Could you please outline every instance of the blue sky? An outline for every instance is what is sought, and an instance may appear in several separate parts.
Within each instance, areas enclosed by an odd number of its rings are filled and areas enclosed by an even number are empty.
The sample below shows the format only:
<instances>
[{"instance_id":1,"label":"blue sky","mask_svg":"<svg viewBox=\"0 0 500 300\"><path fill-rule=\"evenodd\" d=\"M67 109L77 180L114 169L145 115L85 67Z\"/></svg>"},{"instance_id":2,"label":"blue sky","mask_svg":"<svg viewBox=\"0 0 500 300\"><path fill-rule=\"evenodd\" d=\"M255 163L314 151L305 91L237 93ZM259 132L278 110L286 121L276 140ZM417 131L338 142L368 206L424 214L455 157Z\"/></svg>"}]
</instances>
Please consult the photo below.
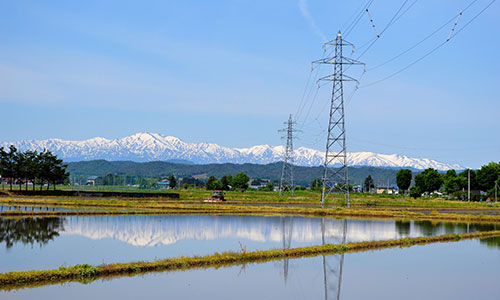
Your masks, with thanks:
<instances>
[{"instance_id":1,"label":"blue sky","mask_svg":"<svg viewBox=\"0 0 500 300\"><path fill-rule=\"evenodd\" d=\"M350 19L366 1L270 1L249 0L209 1L0 1L0 129L0 140L60 138L76 140L94 137L118 138L139 132L156 132L179 137L188 142L213 142L230 147L244 147L260 144L283 144L277 131L290 114L299 112L298 127L302 131L294 145L324 150L330 89L326 85L317 91L314 84L308 97L302 97L311 71L311 61L321 58L324 39L333 39L338 30L346 28ZM453 26L453 21L416 48L392 62L374 70L370 69L407 49L451 19L472 2L458 22L456 32L489 4L491 0L403 1L375 1L370 5L370 13L380 33L403 4L402 14L360 59L367 64L368 71L362 77L360 87L350 99L354 86L346 85L346 111L348 150L396 153L477 167L490 161L500 161L499 115L500 105L498 96L499 70L500 3L496 2L441 48L404 72L375 85L363 87L403 68L446 40ZM366 48L360 48L376 36L365 13L346 38L358 47L352 57L358 57ZM362 76L362 68L351 68L347 74L357 77ZM318 74L327 74L327 67L322 67Z\"/></svg>"}]
</instances>

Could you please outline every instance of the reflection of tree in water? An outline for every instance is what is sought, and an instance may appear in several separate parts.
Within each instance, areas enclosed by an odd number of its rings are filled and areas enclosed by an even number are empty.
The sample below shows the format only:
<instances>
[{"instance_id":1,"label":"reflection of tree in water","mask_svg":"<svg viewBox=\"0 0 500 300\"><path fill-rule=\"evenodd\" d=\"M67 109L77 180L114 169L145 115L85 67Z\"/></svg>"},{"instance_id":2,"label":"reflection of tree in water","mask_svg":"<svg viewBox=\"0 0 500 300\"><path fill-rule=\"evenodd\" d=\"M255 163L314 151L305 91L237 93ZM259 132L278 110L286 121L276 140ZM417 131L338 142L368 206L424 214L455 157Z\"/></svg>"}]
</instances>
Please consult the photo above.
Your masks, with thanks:
<instances>
[{"instance_id":1,"label":"reflection of tree in water","mask_svg":"<svg viewBox=\"0 0 500 300\"><path fill-rule=\"evenodd\" d=\"M0 243L6 242L6 248L11 248L16 243L20 242L24 244L30 244L39 243L41 246L46 244L51 240L58 236L60 231L64 230L63 223L63 219L59 218L34 218L8 219L0 218Z\"/></svg>"},{"instance_id":2,"label":"reflection of tree in water","mask_svg":"<svg viewBox=\"0 0 500 300\"><path fill-rule=\"evenodd\" d=\"M500 237L492 237L494 238L480 239L480 243L487 246L489 248L496 248L500 249Z\"/></svg>"},{"instance_id":3,"label":"reflection of tree in water","mask_svg":"<svg viewBox=\"0 0 500 300\"><path fill-rule=\"evenodd\" d=\"M433 236L437 235L442 234L441 231L444 231L444 234L461 233L469 233L481 231L487 231L496 230L498 226L493 224L485 224L463 223L447 223L427 221L415 221L414 224L416 229L419 229L424 236Z\"/></svg>"},{"instance_id":4,"label":"reflection of tree in water","mask_svg":"<svg viewBox=\"0 0 500 300\"><path fill-rule=\"evenodd\" d=\"M411 222L409 221L395 221L396 232L397 231L400 237L401 236L409 236L410 234L411 226Z\"/></svg>"},{"instance_id":5,"label":"reflection of tree in water","mask_svg":"<svg viewBox=\"0 0 500 300\"><path fill-rule=\"evenodd\" d=\"M430 221L417 221L419 222L415 222L415 227L419 229L422 233L423 236L433 236L437 234L438 230L438 226Z\"/></svg>"}]
</instances>

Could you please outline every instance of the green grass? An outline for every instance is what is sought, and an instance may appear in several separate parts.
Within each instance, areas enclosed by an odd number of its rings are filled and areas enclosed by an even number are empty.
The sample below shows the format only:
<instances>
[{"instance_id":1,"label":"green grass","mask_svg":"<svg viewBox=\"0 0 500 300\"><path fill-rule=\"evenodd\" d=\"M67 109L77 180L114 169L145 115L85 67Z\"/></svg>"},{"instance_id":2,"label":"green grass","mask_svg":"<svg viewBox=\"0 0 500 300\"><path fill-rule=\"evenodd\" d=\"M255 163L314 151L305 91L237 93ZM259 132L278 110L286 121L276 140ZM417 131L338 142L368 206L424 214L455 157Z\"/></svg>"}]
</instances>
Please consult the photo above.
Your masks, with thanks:
<instances>
[{"instance_id":1,"label":"green grass","mask_svg":"<svg viewBox=\"0 0 500 300\"><path fill-rule=\"evenodd\" d=\"M430 208L480 209L500 208L500 203L470 202L446 200L443 198L421 198L415 199L403 196L352 193L350 198L351 206L384 207ZM248 191L244 192L234 191L226 191L225 196L229 203L275 204L289 204L318 205L320 201L320 192L308 190L300 190L293 196L288 195L280 196L278 192L256 191ZM60 185L56 187L61 190L94 190L110 192L140 192L145 194L158 192L163 193L175 192L180 194L180 199L170 201L181 202L200 202L204 199L209 198L213 192L202 189L154 190L143 190L132 187L105 186L93 187L73 187ZM342 195L330 195L327 199L327 204L334 205L344 205L344 200ZM3 191L8 193L8 189Z\"/></svg>"},{"instance_id":2,"label":"green grass","mask_svg":"<svg viewBox=\"0 0 500 300\"><path fill-rule=\"evenodd\" d=\"M86 264L69 267L61 267L57 269L19 272L0 273L0 289L6 290L72 281L81 281L86 282L100 278L114 276L134 275L151 272L185 270L189 269L228 266L249 263L258 263L286 258L294 258L347 253L396 247L409 247L415 245L421 245L440 242L453 242L468 239L499 237L500 231L491 231L460 234L454 234L430 237L408 238L393 240L364 242L306 247L289 249L277 249L262 251L225 252L199 257L180 257L148 262L119 263L96 266L91 266Z\"/></svg>"}]
</instances>

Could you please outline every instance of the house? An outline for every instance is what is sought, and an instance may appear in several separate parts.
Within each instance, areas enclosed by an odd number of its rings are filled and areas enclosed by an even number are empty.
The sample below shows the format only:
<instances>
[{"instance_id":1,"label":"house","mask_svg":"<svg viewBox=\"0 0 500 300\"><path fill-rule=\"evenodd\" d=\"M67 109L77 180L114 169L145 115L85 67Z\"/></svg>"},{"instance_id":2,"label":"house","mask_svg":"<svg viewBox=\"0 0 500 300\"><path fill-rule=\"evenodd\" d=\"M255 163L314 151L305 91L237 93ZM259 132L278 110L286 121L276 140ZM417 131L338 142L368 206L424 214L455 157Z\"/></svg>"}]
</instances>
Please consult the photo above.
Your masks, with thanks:
<instances>
[{"instance_id":1,"label":"house","mask_svg":"<svg viewBox=\"0 0 500 300\"><path fill-rule=\"evenodd\" d=\"M376 189L376 193L379 194L399 194L397 186L392 185L390 186L377 186Z\"/></svg>"},{"instance_id":2,"label":"house","mask_svg":"<svg viewBox=\"0 0 500 300\"><path fill-rule=\"evenodd\" d=\"M165 179L158 181L157 184L160 189L168 189L170 186L170 181L168 179Z\"/></svg>"},{"instance_id":3,"label":"house","mask_svg":"<svg viewBox=\"0 0 500 300\"><path fill-rule=\"evenodd\" d=\"M249 181L249 187L257 189L262 187L266 187L267 185L271 180L269 179L252 179L250 180Z\"/></svg>"},{"instance_id":4,"label":"house","mask_svg":"<svg viewBox=\"0 0 500 300\"><path fill-rule=\"evenodd\" d=\"M357 186L353 186L353 192L362 193L363 191L363 187L360 185L355 185Z\"/></svg>"},{"instance_id":5,"label":"house","mask_svg":"<svg viewBox=\"0 0 500 300\"><path fill-rule=\"evenodd\" d=\"M96 186L96 182L98 178L98 176L89 176L86 181L85 185L90 186Z\"/></svg>"}]
</instances>

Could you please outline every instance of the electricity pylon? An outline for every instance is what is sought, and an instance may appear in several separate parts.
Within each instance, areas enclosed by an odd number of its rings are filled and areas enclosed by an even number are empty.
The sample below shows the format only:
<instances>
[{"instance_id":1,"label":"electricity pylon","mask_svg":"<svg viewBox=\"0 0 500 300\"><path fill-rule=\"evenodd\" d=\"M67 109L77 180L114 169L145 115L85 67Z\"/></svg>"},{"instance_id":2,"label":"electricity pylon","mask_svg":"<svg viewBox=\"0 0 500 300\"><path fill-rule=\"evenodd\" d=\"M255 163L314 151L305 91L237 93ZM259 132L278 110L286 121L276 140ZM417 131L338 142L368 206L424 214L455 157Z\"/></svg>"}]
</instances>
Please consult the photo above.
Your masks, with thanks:
<instances>
[{"instance_id":1,"label":"electricity pylon","mask_svg":"<svg viewBox=\"0 0 500 300\"><path fill-rule=\"evenodd\" d=\"M297 131L292 127L295 123L292 119L291 113L288 121L283 123L288 126L283 129L279 130L279 132L286 132L286 135L282 137L287 139L284 157L284 161L283 165L281 178L279 187L280 195L283 195L286 190L290 191L291 195L294 195L295 186L294 179L294 173L293 169L294 165L293 139L293 132Z\"/></svg>"},{"instance_id":2,"label":"electricity pylon","mask_svg":"<svg viewBox=\"0 0 500 300\"><path fill-rule=\"evenodd\" d=\"M348 46L354 48L353 44L344 40L340 31L339 31L335 40L325 43L324 47L331 46L335 47L334 56L321 59L313 62L317 64L332 64L334 73L318 79L318 81L332 81L333 84L329 117L328 133L326 147L324 167L324 172L322 180L322 188L321 203L325 203L325 199L331 192L338 192L344 194L346 205L349 205L349 191L347 161L346 139L344 106L343 81L353 81L359 83L355 78L343 74L343 65L364 65L364 63L343 56L343 47ZM339 168L333 169L334 166Z\"/></svg>"}]
</instances>

